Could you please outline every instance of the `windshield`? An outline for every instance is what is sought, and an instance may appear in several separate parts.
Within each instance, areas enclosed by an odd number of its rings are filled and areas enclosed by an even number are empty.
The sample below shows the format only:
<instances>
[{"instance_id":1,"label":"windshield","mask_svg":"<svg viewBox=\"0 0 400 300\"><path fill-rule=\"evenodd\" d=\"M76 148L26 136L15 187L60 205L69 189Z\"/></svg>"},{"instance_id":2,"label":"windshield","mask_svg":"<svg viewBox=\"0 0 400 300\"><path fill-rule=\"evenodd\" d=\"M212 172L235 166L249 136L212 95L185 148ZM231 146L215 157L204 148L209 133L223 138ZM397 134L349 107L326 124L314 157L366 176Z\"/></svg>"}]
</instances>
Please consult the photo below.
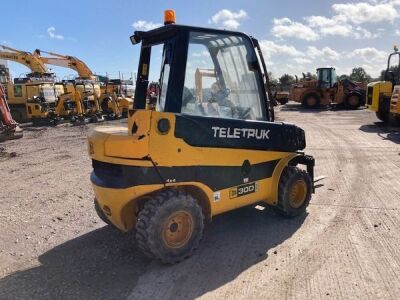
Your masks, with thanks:
<instances>
[{"instance_id":1,"label":"windshield","mask_svg":"<svg viewBox=\"0 0 400 300\"><path fill-rule=\"evenodd\" d=\"M55 87L55 93L57 97L64 94L65 93L63 84L56 84Z\"/></svg>"},{"instance_id":2,"label":"windshield","mask_svg":"<svg viewBox=\"0 0 400 300\"><path fill-rule=\"evenodd\" d=\"M134 95L135 89L134 91L134 86L132 85L127 84L123 84L122 87L122 94L127 97L133 97Z\"/></svg>"},{"instance_id":3,"label":"windshield","mask_svg":"<svg viewBox=\"0 0 400 300\"><path fill-rule=\"evenodd\" d=\"M330 88L331 86L331 69L318 69L318 74L319 84L320 88Z\"/></svg>"},{"instance_id":4,"label":"windshield","mask_svg":"<svg viewBox=\"0 0 400 300\"><path fill-rule=\"evenodd\" d=\"M0 83L4 84L8 83L10 75L9 77L9 74L8 69L4 67L1 64L0 66Z\"/></svg>"},{"instance_id":5,"label":"windshield","mask_svg":"<svg viewBox=\"0 0 400 300\"><path fill-rule=\"evenodd\" d=\"M45 100L47 102L55 102L56 100L56 95L54 89L54 87L50 85L42 85L41 88L41 95Z\"/></svg>"},{"instance_id":6,"label":"windshield","mask_svg":"<svg viewBox=\"0 0 400 300\"><path fill-rule=\"evenodd\" d=\"M385 73L385 80L389 80L395 83L400 82L400 67L399 69L400 61L400 53L396 52L394 52L389 56L387 69ZM391 75L388 74L389 70L391 73Z\"/></svg>"},{"instance_id":7,"label":"windshield","mask_svg":"<svg viewBox=\"0 0 400 300\"><path fill-rule=\"evenodd\" d=\"M337 84L337 77L336 73L334 69L332 69L331 78L332 76L331 81L331 85L333 86L336 82Z\"/></svg>"},{"instance_id":8,"label":"windshield","mask_svg":"<svg viewBox=\"0 0 400 300\"><path fill-rule=\"evenodd\" d=\"M181 111L184 114L253 120L264 120L265 116L260 92L259 79L257 60L252 44L245 37L220 34L209 34L192 32L190 36Z\"/></svg>"}]
</instances>

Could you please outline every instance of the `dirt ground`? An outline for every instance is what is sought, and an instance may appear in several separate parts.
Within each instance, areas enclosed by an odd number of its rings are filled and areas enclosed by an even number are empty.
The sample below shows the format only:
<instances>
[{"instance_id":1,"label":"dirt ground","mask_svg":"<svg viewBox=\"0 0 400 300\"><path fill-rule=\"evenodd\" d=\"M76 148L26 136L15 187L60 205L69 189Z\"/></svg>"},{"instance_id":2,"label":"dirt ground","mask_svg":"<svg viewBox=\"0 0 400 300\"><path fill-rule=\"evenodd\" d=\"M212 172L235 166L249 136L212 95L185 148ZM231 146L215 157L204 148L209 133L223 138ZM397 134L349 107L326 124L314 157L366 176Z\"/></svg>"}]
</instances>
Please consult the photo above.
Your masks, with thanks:
<instances>
[{"instance_id":1,"label":"dirt ground","mask_svg":"<svg viewBox=\"0 0 400 300\"><path fill-rule=\"evenodd\" d=\"M190 299L199 297L207 299L223 298L236 299L400 299L400 128L384 128L368 110L334 111L330 110L304 111L293 103L278 110L279 119L298 124L306 130L308 152L316 157L316 176L327 175L313 197L306 216L292 220L283 219L267 209L244 208L218 217L207 227L202 244L193 257L177 265L167 266L147 259L138 250L131 234L122 234L106 226L98 219L92 205L93 195L89 180L91 164L87 154L86 136L92 125L77 127L68 126L25 128L23 139L0 144L1 183L0 188L0 299L54 299L58 298L101 299Z\"/></svg>"}]
</instances>

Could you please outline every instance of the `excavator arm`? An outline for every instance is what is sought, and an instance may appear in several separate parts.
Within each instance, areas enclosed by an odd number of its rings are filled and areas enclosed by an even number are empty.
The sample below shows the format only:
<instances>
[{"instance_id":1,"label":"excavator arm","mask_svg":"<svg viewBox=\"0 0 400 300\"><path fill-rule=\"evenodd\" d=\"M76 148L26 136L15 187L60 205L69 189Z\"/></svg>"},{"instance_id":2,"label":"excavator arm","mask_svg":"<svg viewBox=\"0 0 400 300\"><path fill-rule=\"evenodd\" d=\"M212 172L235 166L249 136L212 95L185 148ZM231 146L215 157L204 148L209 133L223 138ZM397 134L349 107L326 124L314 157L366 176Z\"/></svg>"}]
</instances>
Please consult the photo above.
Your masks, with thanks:
<instances>
[{"instance_id":1,"label":"excavator arm","mask_svg":"<svg viewBox=\"0 0 400 300\"><path fill-rule=\"evenodd\" d=\"M94 75L90 68L82 61L76 57L63 55L51 52L44 51L37 48L32 54L43 63L46 64L69 68L77 72L79 76L84 79L94 79ZM41 56L42 52L47 54L50 56Z\"/></svg>"},{"instance_id":2,"label":"excavator arm","mask_svg":"<svg viewBox=\"0 0 400 300\"><path fill-rule=\"evenodd\" d=\"M44 63L43 63L36 57L30 53L28 52L17 50L7 46L1 45L0 44L0 49L7 50L5 51L0 51L0 59L2 59L17 62L24 65L30 69L33 73L38 73L42 74L45 73L49 73L48 69L47 68Z\"/></svg>"},{"instance_id":3,"label":"excavator arm","mask_svg":"<svg viewBox=\"0 0 400 300\"><path fill-rule=\"evenodd\" d=\"M12 117L6 100L6 96L5 91L2 85L0 83L0 142L11 139L16 139L21 138L23 134L17 123L14 121Z\"/></svg>"}]
</instances>

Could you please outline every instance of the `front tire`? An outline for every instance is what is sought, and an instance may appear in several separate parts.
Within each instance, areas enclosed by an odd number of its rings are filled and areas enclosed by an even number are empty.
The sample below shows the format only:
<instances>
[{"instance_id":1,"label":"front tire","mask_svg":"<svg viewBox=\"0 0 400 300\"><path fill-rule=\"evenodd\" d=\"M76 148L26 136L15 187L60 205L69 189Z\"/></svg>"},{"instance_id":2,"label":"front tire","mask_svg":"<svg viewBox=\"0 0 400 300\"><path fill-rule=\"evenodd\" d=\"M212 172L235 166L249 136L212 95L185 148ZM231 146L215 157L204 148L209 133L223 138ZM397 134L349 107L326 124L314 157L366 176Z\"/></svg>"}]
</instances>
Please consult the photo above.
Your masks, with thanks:
<instances>
[{"instance_id":1,"label":"front tire","mask_svg":"<svg viewBox=\"0 0 400 300\"><path fill-rule=\"evenodd\" d=\"M143 208L139 213L136 228L136 238L139 247L145 255L151 258L156 258L164 263L171 264L177 263L190 256L198 246L203 234L204 224L204 217L201 208L192 196L183 192L167 190L159 193L151 197L145 203Z\"/></svg>"},{"instance_id":2,"label":"front tire","mask_svg":"<svg viewBox=\"0 0 400 300\"><path fill-rule=\"evenodd\" d=\"M390 113L388 112L383 112L380 111L376 112L376 114L377 118L383 122L385 122L385 123L389 121Z\"/></svg>"},{"instance_id":3,"label":"front tire","mask_svg":"<svg viewBox=\"0 0 400 300\"><path fill-rule=\"evenodd\" d=\"M350 109L354 110L359 108L361 105L362 104L362 100L361 95L355 94L349 94L346 98L345 103L345 107L346 109Z\"/></svg>"},{"instance_id":4,"label":"front tire","mask_svg":"<svg viewBox=\"0 0 400 300\"><path fill-rule=\"evenodd\" d=\"M278 193L278 202L276 209L280 214L286 217L295 217L304 214L309 203L311 198L312 186L311 178L307 172L303 170L296 167L291 166L287 166L283 171L279 182Z\"/></svg>"},{"instance_id":5,"label":"front tire","mask_svg":"<svg viewBox=\"0 0 400 300\"><path fill-rule=\"evenodd\" d=\"M318 94L314 93L309 93L311 94L306 95L303 99L302 103L304 107L309 109L313 109L318 107L320 103L320 98Z\"/></svg>"}]
</instances>

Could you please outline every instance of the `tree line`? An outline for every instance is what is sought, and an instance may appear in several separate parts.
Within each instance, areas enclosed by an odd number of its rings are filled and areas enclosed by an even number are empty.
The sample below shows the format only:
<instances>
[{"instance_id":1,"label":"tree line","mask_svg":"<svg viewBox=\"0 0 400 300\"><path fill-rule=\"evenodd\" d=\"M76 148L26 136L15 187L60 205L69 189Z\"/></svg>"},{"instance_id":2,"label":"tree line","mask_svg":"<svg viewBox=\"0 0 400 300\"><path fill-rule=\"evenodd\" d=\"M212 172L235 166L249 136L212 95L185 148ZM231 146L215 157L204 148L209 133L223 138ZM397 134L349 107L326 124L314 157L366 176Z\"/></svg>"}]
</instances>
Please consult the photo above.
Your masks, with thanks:
<instances>
[{"instance_id":1,"label":"tree line","mask_svg":"<svg viewBox=\"0 0 400 300\"><path fill-rule=\"evenodd\" d=\"M354 81L368 83L374 81L384 80L386 70L382 70L380 77L374 78L367 73L364 68L360 67L355 67L350 74L343 74L338 76L338 80L342 80L347 79ZM279 85L286 86L296 82L296 78L289 74L283 74L280 78L275 78L271 72L269 73L270 82L274 85ZM317 78L316 74L312 74L311 72L306 72L308 73L304 73L304 77L312 80L316 80ZM398 73L398 67L391 67L390 70L395 72L393 73ZM300 79L303 78L303 76L298 78Z\"/></svg>"}]
</instances>

